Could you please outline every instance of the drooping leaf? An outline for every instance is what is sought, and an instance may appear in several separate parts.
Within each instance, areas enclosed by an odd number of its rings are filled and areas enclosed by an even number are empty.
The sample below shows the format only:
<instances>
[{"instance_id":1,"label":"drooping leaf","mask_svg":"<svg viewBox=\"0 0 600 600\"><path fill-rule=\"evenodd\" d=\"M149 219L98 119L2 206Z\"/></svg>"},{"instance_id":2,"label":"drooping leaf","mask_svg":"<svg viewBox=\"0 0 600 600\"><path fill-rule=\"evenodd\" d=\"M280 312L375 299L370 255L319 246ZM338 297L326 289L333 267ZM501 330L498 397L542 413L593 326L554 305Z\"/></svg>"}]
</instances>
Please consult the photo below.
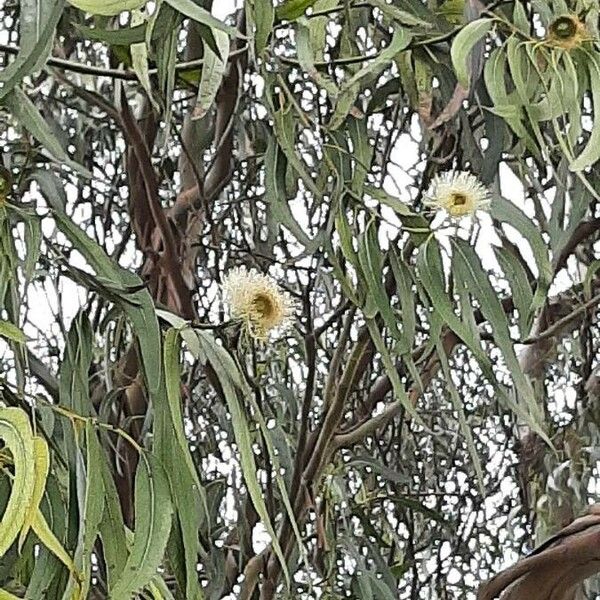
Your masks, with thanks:
<instances>
[{"instance_id":1,"label":"drooping leaf","mask_svg":"<svg viewBox=\"0 0 600 600\"><path fill-rule=\"evenodd\" d=\"M17 538L28 518L28 509L31 505L35 490L36 480L35 444L28 416L21 408L9 407L0 409L0 438L12 455L14 467L14 473L12 489L6 509L0 523L0 556L4 555L9 548Z\"/></svg>"},{"instance_id":2,"label":"drooping leaf","mask_svg":"<svg viewBox=\"0 0 600 600\"><path fill-rule=\"evenodd\" d=\"M512 411L535 431L551 446L551 443L544 429L543 422L540 418L539 409L533 401L528 383L523 383L523 389L525 393L524 405L514 401L497 380L489 358L483 350L480 337L476 332L457 316L452 303L445 288L445 282L444 271L438 245L433 236L420 248L417 263L420 280L431 301L433 307L444 321L466 345L473 354L485 376L494 387L500 398ZM519 368L518 377L518 383L522 383L524 377ZM494 314L497 308L493 308Z\"/></svg>"},{"instance_id":3,"label":"drooping leaf","mask_svg":"<svg viewBox=\"0 0 600 600\"><path fill-rule=\"evenodd\" d=\"M359 237L358 256L361 273L366 283L366 300L363 309L366 318L370 319L375 317L379 311L393 336L398 334L397 323L394 315L382 280L383 262L383 254L379 251L376 229L373 221L367 227L365 234Z\"/></svg>"},{"instance_id":4,"label":"drooping leaf","mask_svg":"<svg viewBox=\"0 0 600 600\"><path fill-rule=\"evenodd\" d=\"M412 288L412 278L410 270L398 256L396 251L392 250L389 255L390 263L396 284L395 292L399 297L401 308L401 325L402 327L400 352L406 354L408 359L412 360L411 350L413 345L416 329L416 324L414 294Z\"/></svg>"},{"instance_id":5,"label":"drooping leaf","mask_svg":"<svg viewBox=\"0 0 600 600\"><path fill-rule=\"evenodd\" d=\"M538 155L539 151L533 138L524 123L525 111L518 96L516 91L508 92L506 84L507 62L506 52L501 48L495 48L491 53L484 67L484 79L493 104L489 109L492 113L502 118L534 154Z\"/></svg>"},{"instance_id":6,"label":"drooping leaf","mask_svg":"<svg viewBox=\"0 0 600 600\"><path fill-rule=\"evenodd\" d=\"M9 109L15 119L37 139L49 152L54 157L58 163L62 163L87 178L92 179L91 173L82 167L70 158L55 136L47 123L35 105L20 88L16 87L2 99L2 103Z\"/></svg>"},{"instance_id":7,"label":"drooping leaf","mask_svg":"<svg viewBox=\"0 0 600 600\"><path fill-rule=\"evenodd\" d=\"M512 291L515 307L518 311L520 331L523 338L527 337L530 329L530 310L533 299L533 294L527 273L520 260L516 257L507 248L497 248L495 251L500 265L508 280Z\"/></svg>"},{"instance_id":8,"label":"drooping leaf","mask_svg":"<svg viewBox=\"0 0 600 600\"><path fill-rule=\"evenodd\" d=\"M275 11L272 0L254 0L254 17L256 30L254 39L255 41L255 50L257 55L260 56L266 47L268 40L272 33L275 16Z\"/></svg>"},{"instance_id":9,"label":"drooping leaf","mask_svg":"<svg viewBox=\"0 0 600 600\"><path fill-rule=\"evenodd\" d=\"M191 0L164 0L171 6L186 16L196 21L213 29L219 30L224 32L231 36L238 36L238 31L234 28L225 24L216 18L207 10Z\"/></svg>"},{"instance_id":10,"label":"drooping leaf","mask_svg":"<svg viewBox=\"0 0 600 600\"><path fill-rule=\"evenodd\" d=\"M19 21L20 25L19 37L20 45L19 52L14 60L0 72L0 100L9 94L13 89L27 74L35 72L42 68L52 50L56 26L63 12L64 0L21 0Z\"/></svg>"},{"instance_id":11,"label":"drooping leaf","mask_svg":"<svg viewBox=\"0 0 600 600\"><path fill-rule=\"evenodd\" d=\"M147 0L68 0L70 4L86 12L97 15L112 16L117 15L124 11L130 11L139 9L145 5Z\"/></svg>"},{"instance_id":12,"label":"drooping leaf","mask_svg":"<svg viewBox=\"0 0 600 600\"><path fill-rule=\"evenodd\" d=\"M347 122L347 128L352 144L354 166L351 184L353 192L359 196L362 196L373 158L373 149L368 142L368 135L367 124L365 120L350 118Z\"/></svg>"},{"instance_id":13,"label":"drooping leaf","mask_svg":"<svg viewBox=\"0 0 600 600\"><path fill-rule=\"evenodd\" d=\"M56 556L67 568L77 583L81 579L77 572L73 561L51 529L41 511L38 511L32 525L32 529L42 544Z\"/></svg>"},{"instance_id":14,"label":"drooping leaf","mask_svg":"<svg viewBox=\"0 0 600 600\"><path fill-rule=\"evenodd\" d=\"M141 590L151 582L163 559L172 523L172 504L168 481L163 468L154 456L143 453L140 458L135 480L135 526L133 542L130 555L120 576L112 588L111 597L117 600L128 598Z\"/></svg>"},{"instance_id":15,"label":"drooping leaf","mask_svg":"<svg viewBox=\"0 0 600 600\"><path fill-rule=\"evenodd\" d=\"M515 36L511 36L506 43L506 56L516 95L527 117L527 128L534 133L531 142L543 157L546 151L546 143L535 115L535 111L532 106L532 102L540 85L539 79L536 75L535 56L531 56L528 50L528 44L524 43Z\"/></svg>"},{"instance_id":16,"label":"drooping leaf","mask_svg":"<svg viewBox=\"0 0 600 600\"><path fill-rule=\"evenodd\" d=\"M164 346L165 397L161 398L155 419L156 451L162 459L171 488L173 500L177 514L176 530L171 535L176 535L180 532L183 546L186 598L193 600L199 599L202 595L198 582L197 570L199 543L198 537L202 519L209 520L205 491L198 477L197 471L190 453L189 444L184 431L184 421L181 409L179 351L179 339L181 332L176 329L170 329L166 335ZM189 329L189 333L197 338L196 333ZM186 327L185 322L181 326Z\"/></svg>"},{"instance_id":17,"label":"drooping leaf","mask_svg":"<svg viewBox=\"0 0 600 600\"><path fill-rule=\"evenodd\" d=\"M552 270L549 259L547 247L538 228L516 205L504 197L499 196L494 198L491 208L492 217L513 227L525 238L531 247L532 251L539 273L538 285L530 308L532 312L538 309L544 301L552 276Z\"/></svg>"},{"instance_id":18,"label":"drooping leaf","mask_svg":"<svg viewBox=\"0 0 600 600\"><path fill-rule=\"evenodd\" d=\"M535 414L535 401L533 397L533 390L522 371L514 349L514 342L511 338L508 319L499 299L472 246L460 239L453 239L453 277L462 279L465 286L479 302L481 311L493 330L493 337L503 354L512 377L521 396L529 406L533 414Z\"/></svg>"},{"instance_id":19,"label":"drooping leaf","mask_svg":"<svg viewBox=\"0 0 600 600\"><path fill-rule=\"evenodd\" d=\"M466 89L470 88L469 58L473 49L476 45L490 30L494 20L490 18L482 18L470 22L460 30L454 39L451 48L451 58L457 77L458 83Z\"/></svg>"},{"instance_id":20,"label":"drooping leaf","mask_svg":"<svg viewBox=\"0 0 600 600\"><path fill-rule=\"evenodd\" d=\"M590 135L585 147L574 161L570 165L570 169L575 172L581 171L597 162L600 158L600 128L593 126ZM594 53L589 53L586 65L588 70L591 89L591 97L595 115L600 114L600 62Z\"/></svg>"},{"instance_id":21,"label":"drooping leaf","mask_svg":"<svg viewBox=\"0 0 600 600\"><path fill-rule=\"evenodd\" d=\"M286 160L281 150L277 145L276 141L270 139L264 159L265 167L265 199L278 222L289 230L304 247L306 252L311 252L318 244L318 236L312 239L307 235L304 228L300 226L293 214L287 201L284 183L284 175L283 168Z\"/></svg>"},{"instance_id":22,"label":"drooping leaf","mask_svg":"<svg viewBox=\"0 0 600 600\"><path fill-rule=\"evenodd\" d=\"M103 451L98 440L96 430L89 419L86 423L85 435L86 445L85 471L81 471L78 483L83 488L81 496L79 533L79 537L74 559L77 571L81 574L81 589L80 593L83 598L88 596L91 582L92 556L98 533L99 526L104 512L105 496L101 462L103 458ZM64 596L66 600L74 589L68 586Z\"/></svg>"},{"instance_id":23,"label":"drooping leaf","mask_svg":"<svg viewBox=\"0 0 600 600\"><path fill-rule=\"evenodd\" d=\"M61 404L81 416L89 416L94 414L94 409L90 399L89 382L88 376L93 356L93 336L89 319L85 313L81 312L74 318L67 336L67 340L59 373L59 393Z\"/></svg>"},{"instance_id":24,"label":"drooping leaf","mask_svg":"<svg viewBox=\"0 0 600 600\"><path fill-rule=\"evenodd\" d=\"M146 45L154 49L158 83L158 87L162 95L163 117L165 123L170 122L173 108L172 98L178 73L176 66L178 55L177 43L181 24L185 18L168 4L161 2L158 10L150 18L148 22L148 30L145 36ZM164 148L171 132L166 128L161 141ZM211 35L202 37L214 41L214 37ZM186 72L179 72L180 77ZM210 32L210 28L205 28Z\"/></svg>"},{"instance_id":25,"label":"drooping leaf","mask_svg":"<svg viewBox=\"0 0 600 600\"><path fill-rule=\"evenodd\" d=\"M322 192L317 186L313 178L309 173L302 159L298 156L295 144L295 124L292 109L288 107L273 112L274 127L279 145L281 149L284 153L289 163L293 168L309 190L318 197L322 197Z\"/></svg>"},{"instance_id":26,"label":"drooping leaf","mask_svg":"<svg viewBox=\"0 0 600 600\"><path fill-rule=\"evenodd\" d=\"M374 320L367 320L367 326L372 339L377 350L381 355L383 364L386 372L391 382L395 398L412 418L415 422L424 427L423 421L417 412L414 405L411 402L405 389L405 386L401 380L398 370L387 348L377 325Z\"/></svg>"},{"instance_id":27,"label":"drooping leaf","mask_svg":"<svg viewBox=\"0 0 600 600\"><path fill-rule=\"evenodd\" d=\"M199 331L198 335L207 360L213 367L220 381L231 416L235 439L240 455L240 461L243 477L255 508L269 535L275 553L280 562L285 578L289 583L289 575L285 558L269 516L261 488L257 478L257 470L252 447L252 438L247 420L238 397L238 391L248 392L245 385L231 356L205 332Z\"/></svg>"},{"instance_id":28,"label":"drooping leaf","mask_svg":"<svg viewBox=\"0 0 600 600\"><path fill-rule=\"evenodd\" d=\"M38 436L34 436L33 441L35 478L33 491L30 502L25 511L25 517L19 538L19 549L21 550L26 537L32 525L39 510L40 504L45 491L46 483L50 465L50 456L48 447L46 441Z\"/></svg>"},{"instance_id":29,"label":"drooping leaf","mask_svg":"<svg viewBox=\"0 0 600 600\"><path fill-rule=\"evenodd\" d=\"M285 20L292 21L300 17L305 13L307 9L314 5L316 0L285 0L282 4L278 5L275 10L275 15L278 20Z\"/></svg>"},{"instance_id":30,"label":"drooping leaf","mask_svg":"<svg viewBox=\"0 0 600 600\"><path fill-rule=\"evenodd\" d=\"M146 93L148 98L155 104L153 97L153 87L150 80L149 69L149 61L147 41L145 38L143 41L135 43L130 46L130 51L132 63L132 67L136 74ZM131 21L133 26L143 25L145 21L144 15L138 10L134 10L132 16Z\"/></svg>"},{"instance_id":31,"label":"drooping leaf","mask_svg":"<svg viewBox=\"0 0 600 600\"><path fill-rule=\"evenodd\" d=\"M147 23L143 23L129 28L105 29L98 27L90 27L80 24L75 24L75 27L89 40L101 41L111 45L129 46L129 45L142 42L146 39L146 35Z\"/></svg>"},{"instance_id":32,"label":"drooping leaf","mask_svg":"<svg viewBox=\"0 0 600 600\"><path fill-rule=\"evenodd\" d=\"M25 336L21 330L14 324L4 320L0 320L0 336L4 338L9 339L18 343L23 344L26 342Z\"/></svg>"},{"instance_id":33,"label":"drooping leaf","mask_svg":"<svg viewBox=\"0 0 600 600\"><path fill-rule=\"evenodd\" d=\"M100 458L100 472L103 483L104 495L103 499L104 505L103 515L98 527L98 532L101 539L107 573L108 589L112 590L113 585L119 578L127 562L129 553L124 522L116 486L105 455L103 453Z\"/></svg>"},{"instance_id":34,"label":"drooping leaf","mask_svg":"<svg viewBox=\"0 0 600 600\"><path fill-rule=\"evenodd\" d=\"M408 11L398 7L393 4L389 4L384 0L369 0L369 3L380 10L387 16L401 24L409 26L414 26L429 27L431 25L423 21L423 19Z\"/></svg>"},{"instance_id":35,"label":"drooping leaf","mask_svg":"<svg viewBox=\"0 0 600 600\"><path fill-rule=\"evenodd\" d=\"M41 229L41 221L37 215L32 215L21 210L20 215L24 222L24 237L27 253L24 259L23 270L26 281L30 282L34 274L37 262L41 252L41 240L42 236Z\"/></svg>"},{"instance_id":36,"label":"drooping leaf","mask_svg":"<svg viewBox=\"0 0 600 600\"><path fill-rule=\"evenodd\" d=\"M369 581L371 588L374 593L374 598L382 600L395 600L396 594L391 590L389 586L384 583L384 581L378 578L372 573L367 573L367 577Z\"/></svg>"},{"instance_id":37,"label":"drooping leaf","mask_svg":"<svg viewBox=\"0 0 600 600\"><path fill-rule=\"evenodd\" d=\"M221 85L227 64L229 52L229 37L224 31L216 30L214 34L219 51L219 55L215 54L205 41L204 56L201 77L197 100L194 112L194 118L202 118L210 108L212 106L218 90Z\"/></svg>"},{"instance_id":38,"label":"drooping leaf","mask_svg":"<svg viewBox=\"0 0 600 600\"><path fill-rule=\"evenodd\" d=\"M50 174L37 172L35 177L48 201L54 210L54 215L60 228L99 276L112 283L118 296L120 308L130 318L139 341L139 347L143 362L143 369L147 379L150 392L156 392L160 386L162 366L161 353L161 338L153 302L141 279L135 274L123 268L114 262L105 254L104 250L72 221L65 212L64 203L64 193L58 187Z\"/></svg>"},{"instance_id":39,"label":"drooping leaf","mask_svg":"<svg viewBox=\"0 0 600 600\"><path fill-rule=\"evenodd\" d=\"M323 60L326 47L327 28L329 20L329 15L325 14L322 16L315 16L315 13L331 10L339 4L339 0L316 0L313 6L313 12L308 24L310 41L309 44L312 50L315 60L319 61ZM272 0L265 0L270 2Z\"/></svg>"},{"instance_id":40,"label":"drooping leaf","mask_svg":"<svg viewBox=\"0 0 600 600\"><path fill-rule=\"evenodd\" d=\"M386 47L370 61L369 61L355 73L345 82L337 101L335 110L330 120L329 127L334 130L340 127L345 120L353 105L360 87L358 86L365 78L374 77L387 67L394 58L408 46L412 39L412 35L408 29L404 27L399 27L395 29L390 45Z\"/></svg>"},{"instance_id":41,"label":"drooping leaf","mask_svg":"<svg viewBox=\"0 0 600 600\"><path fill-rule=\"evenodd\" d=\"M429 238L431 231L429 221L422 215L415 212L406 204L388 193L384 190L370 185L365 185L365 190L368 195L389 207L394 211L402 223L403 230L409 233L416 246L420 245Z\"/></svg>"},{"instance_id":42,"label":"drooping leaf","mask_svg":"<svg viewBox=\"0 0 600 600\"><path fill-rule=\"evenodd\" d=\"M315 81L318 85L327 91L332 98L336 98L339 93L339 89L333 80L326 75L321 73L315 66L314 50L311 44L310 33L310 25L307 19L303 17L298 20L296 32L296 43L298 59L302 67Z\"/></svg>"},{"instance_id":43,"label":"drooping leaf","mask_svg":"<svg viewBox=\"0 0 600 600\"><path fill-rule=\"evenodd\" d=\"M59 595L53 593L54 587L64 576L64 566L54 553L43 542L39 547L39 552L27 586L25 600L35 600ZM65 558L69 563L66 568L74 573L74 566L68 555L61 546L60 540L64 538L65 530L66 510L56 477L50 472L46 485L45 494L41 504L40 509L53 533L57 548L61 548Z\"/></svg>"}]
</instances>

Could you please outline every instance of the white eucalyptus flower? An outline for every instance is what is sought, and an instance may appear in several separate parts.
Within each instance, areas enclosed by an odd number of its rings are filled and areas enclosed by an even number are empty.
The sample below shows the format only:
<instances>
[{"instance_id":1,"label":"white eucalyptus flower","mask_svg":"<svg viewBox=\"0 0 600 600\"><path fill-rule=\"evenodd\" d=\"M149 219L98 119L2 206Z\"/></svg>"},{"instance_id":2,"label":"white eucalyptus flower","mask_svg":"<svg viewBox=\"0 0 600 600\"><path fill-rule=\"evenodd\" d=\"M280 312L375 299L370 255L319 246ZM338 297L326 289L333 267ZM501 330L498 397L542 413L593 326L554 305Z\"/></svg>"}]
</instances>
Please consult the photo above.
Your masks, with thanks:
<instances>
[{"instance_id":1,"label":"white eucalyptus flower","mask_svg":"<svg viewBox=\"0 0 600 600\"><path fill-rule=\"evenodd\" d=\"M474 214L476 210L488 208L491 200L489 190L479 181L477 177L466 171L447 171L434 177L424 197L425 205L445 210L451 217L456 219Z\"/></svg>"},{"instance_id":2,"label":"white eucalyptus flower","mask_svg":"<svg viewBox=\"0 0 600 600\"><path fill-rule=\"evenodd\" d=\"M264 342L272 332L281 332L291 325L293 319L294 303L288 292L282 292L276 282L268 276L260 273L253 269L249 270L242 266L232 269L225 277L222 286L224 299L229 308L231 319L242 321L251 337Z\"/></svg>"}]
</instances>

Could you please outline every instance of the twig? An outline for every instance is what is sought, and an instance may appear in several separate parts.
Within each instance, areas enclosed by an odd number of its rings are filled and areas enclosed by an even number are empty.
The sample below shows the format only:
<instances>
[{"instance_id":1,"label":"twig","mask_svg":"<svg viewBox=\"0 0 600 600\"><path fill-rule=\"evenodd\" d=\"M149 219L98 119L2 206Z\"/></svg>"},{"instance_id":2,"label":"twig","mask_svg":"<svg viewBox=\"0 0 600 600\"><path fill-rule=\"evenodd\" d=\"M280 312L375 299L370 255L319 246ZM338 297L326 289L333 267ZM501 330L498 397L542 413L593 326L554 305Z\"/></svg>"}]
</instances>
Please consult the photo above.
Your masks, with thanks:
<instances>
[{"instance_id":1,"label":"twig","mask_svg":"<svg viewBox=\"0 0 600 600\"><path fill-rule=\"evenodd\" d=\"M46 62L46 66L54 67L73 72L100 77L109 77L114 79L129 80L138 80L138 76L134 71L127 69L117 69L92 65L88 65L74 61L54 57L50 57ZM176 72L188 71L196 69L203 65L204 59L198 59L179 63L174 66ZM18 55L21 51L21 47L4 44L0 44L0 52L11 55ZM229 59L241 54L247 50L247 46L233 51L229 54ZM159 69L151 67L148 71L149 75L156 75Z\"/></svg>"},{"instance_id":2,"label":"twig","mask_svg":"<svg viewBox=\"0 0 600 600\"><path fill-rule=\"evenodd\" d=\"M525 345L531 345L552 337L577 317L591 308L600 303L600 293L588 301L576 308L572 313L564 317L538 335L527 338L519 343Z\"/></svg>"}]
</instances>

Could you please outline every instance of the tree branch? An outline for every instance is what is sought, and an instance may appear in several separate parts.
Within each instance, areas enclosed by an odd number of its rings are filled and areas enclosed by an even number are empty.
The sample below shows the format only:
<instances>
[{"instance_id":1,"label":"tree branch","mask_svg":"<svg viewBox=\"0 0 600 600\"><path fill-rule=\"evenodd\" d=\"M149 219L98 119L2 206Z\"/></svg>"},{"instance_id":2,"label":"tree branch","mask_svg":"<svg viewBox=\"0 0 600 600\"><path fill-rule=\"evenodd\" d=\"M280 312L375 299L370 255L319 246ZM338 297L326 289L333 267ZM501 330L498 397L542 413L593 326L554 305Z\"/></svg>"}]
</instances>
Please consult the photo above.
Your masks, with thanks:
<instances>
[{"instance_id":1,"label":"tree branch","mask_svg":"<svg viewBox=\"0 0 600 600\"><path fill-rule=\"evenodd\" d=\"M576 600L575 588L586 579L600 572L600 505L590 507L590 514L579 518L548 540L529 555L482 585L478 594L478 600L492 600L501 596L503 600L529 600L533 599Z\"/></svg>"},{"instance_id":2,"label":"tree branch","mask_svg":"<svg viewBox=\"0 0 600 600\"><path fill-rule=\"evenodd\" d=\"M88 65L74 61L63 59L56 57L51 57L46 61L46 66L87 75L99 77L107 77L118 80L134 81L138 81L138 76L134 71L127 69L117 69L92 65ZM182 62L175 65L175 71L179 73L192 70L196 70L204 63L204 59L197 59L195 60ZM0 52L11 55L18 55L21 51L21 47L4 44L0 44ZM233 50L229 55L230 60L247 51L247 46ZM156 75L158 71L155 67L148 70L149 75Z\"/></svg>"}]
</instances>

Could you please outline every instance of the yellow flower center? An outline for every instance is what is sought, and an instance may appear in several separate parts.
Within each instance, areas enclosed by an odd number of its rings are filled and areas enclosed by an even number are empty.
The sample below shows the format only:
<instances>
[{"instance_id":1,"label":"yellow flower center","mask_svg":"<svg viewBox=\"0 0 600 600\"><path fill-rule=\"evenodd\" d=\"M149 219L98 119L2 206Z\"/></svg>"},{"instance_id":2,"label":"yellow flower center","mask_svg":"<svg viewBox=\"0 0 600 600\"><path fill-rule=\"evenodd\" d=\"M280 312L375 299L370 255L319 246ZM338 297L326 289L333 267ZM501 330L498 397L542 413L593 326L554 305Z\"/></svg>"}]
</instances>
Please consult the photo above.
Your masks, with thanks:
<instances>
[{"instance_id":1,"label":"yellow flower center","mask_svg":"<svg viewBox=\"0 0 600 600\"><path fill-rule=\"evenodd\" d=\"M268 295L264 294L257 294L253 300L253 306L261 319L269 320L275 315L276 309L275 305L272 299Z\"/></svg>"},{"instance_id":2,"label":"yellow flower center","mask_svg":"<svg viewBox=\"0 0 600 600\"><path fill-rule=\"evenodd\" d=\"M454 207L464 206L467 202L467 198L464 194L460 193L453 193L451 202Z\"/></svg>"},{"instance_id":3,"label":"yellow flower center","mask_svg":"<svg viewBox=\"0 0 600 600\"><path fill-rule=\"evenodd\" d=\"M472 201L465 193L459 192L453 192L450 196L447 207L447 211L454 217L466 215L472 213Z\"/></svg>"}]
</instances>

